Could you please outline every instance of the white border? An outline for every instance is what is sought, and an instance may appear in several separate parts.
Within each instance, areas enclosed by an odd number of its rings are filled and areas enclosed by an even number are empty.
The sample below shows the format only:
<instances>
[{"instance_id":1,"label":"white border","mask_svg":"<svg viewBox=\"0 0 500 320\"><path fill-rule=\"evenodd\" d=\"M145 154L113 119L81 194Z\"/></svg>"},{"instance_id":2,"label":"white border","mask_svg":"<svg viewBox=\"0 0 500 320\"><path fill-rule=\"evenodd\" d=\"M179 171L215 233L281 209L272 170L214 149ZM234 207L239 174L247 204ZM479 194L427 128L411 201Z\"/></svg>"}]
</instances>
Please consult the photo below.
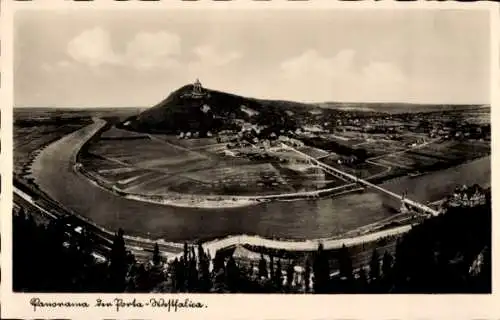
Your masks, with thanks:
<instances>
[{"instance_id":1,"label":"white border","mask_svg":"<svg viewBox=\"0 0 500 320\"><path fill-rule=\"evenodd\" d=\"M97 0L90 2L79 2L60 0L36 0L28 2L16 2L5 0L1 2L1 16L0 27L2 44L1 49L1 145L0 166L2 178L1 211L2 258L1 263L2 270L1 303L2 318L69 318L73 319L112 318L166 318L171 317L228 319L226 318L249 319L259 318L266 319L471 319L495 319L500 315L497 295L331 295L181 295L161 295L166 298L192 299L205 302L210 308L167 314L163 309L131 309L117 313L111 309L91 309L83 311L79 309L44 309L33 313L29 303L32 294L12 294L11 289L11 220L12 194L11 190L12 172L12 117L13 95L13 53L12 49L13 11L21 9L46 10L63 9L137 10L142 9L260 9L295 9L302 10L344 8L360 10L389 8L394 9L421 8L438 9L491 9L491 66L492 124L499 117L500 95L500 51L499 23L500 7L494 3L452 3L432 2L426 3L366 2L348 3L326 0L317 0L290 2L281 0L263 1L239 0L215 2L208 0L192 1L166 0L156 2ZM104 299L118 296L137 297L145 295L61 295L39 294L39 298L58 297L75 301L92 301L98 296ZM492 154L493 185L497 177L498 158L495 151L498 147L498 128L493 125ZM500 243L499 233L493 230L493 267L499 262L500 250L495 244ZM500 289L498 273L493 271L493 290ZM496 199L497 189L493 186L493 213L498 206ZM493 226L498 225L499 219L493 214Z\"/></svg>"}]
</instances>

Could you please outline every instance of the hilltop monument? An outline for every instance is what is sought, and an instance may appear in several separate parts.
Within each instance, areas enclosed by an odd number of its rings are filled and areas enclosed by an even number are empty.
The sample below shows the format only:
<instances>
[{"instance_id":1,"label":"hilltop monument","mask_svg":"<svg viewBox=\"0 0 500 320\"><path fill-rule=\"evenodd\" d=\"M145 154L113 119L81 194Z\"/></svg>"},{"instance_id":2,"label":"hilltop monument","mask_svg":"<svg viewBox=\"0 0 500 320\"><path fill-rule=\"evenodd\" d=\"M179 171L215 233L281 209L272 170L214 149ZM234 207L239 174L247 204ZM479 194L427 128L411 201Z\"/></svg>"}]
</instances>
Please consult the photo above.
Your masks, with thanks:
<instances>
[{"instance_id":1,"label":"hilltop monument","mask_svg":"<svg viewBox=\"0 0 500 320\"><path fill-rule=\"evenodd\" d=\"M197 93L201 94L203 89L202 85L201 84L201 83L198 78L197 78L194 83L193 86L193 92L196 93Z\"/></svg>"},{"instance_id":2,"label":"hilltop monument","mask_svg":"<svg viewBox=\"0 0 500 320\"><path fill-rule=\"evenodd\" d=\"M184 98L199 99L204 98L209 96L209 95L202 86L202 85L198 78L197 78L193 84L192 86L192 90L189 92L184 93L182 96Z\"/></svg>"}]
</instances>

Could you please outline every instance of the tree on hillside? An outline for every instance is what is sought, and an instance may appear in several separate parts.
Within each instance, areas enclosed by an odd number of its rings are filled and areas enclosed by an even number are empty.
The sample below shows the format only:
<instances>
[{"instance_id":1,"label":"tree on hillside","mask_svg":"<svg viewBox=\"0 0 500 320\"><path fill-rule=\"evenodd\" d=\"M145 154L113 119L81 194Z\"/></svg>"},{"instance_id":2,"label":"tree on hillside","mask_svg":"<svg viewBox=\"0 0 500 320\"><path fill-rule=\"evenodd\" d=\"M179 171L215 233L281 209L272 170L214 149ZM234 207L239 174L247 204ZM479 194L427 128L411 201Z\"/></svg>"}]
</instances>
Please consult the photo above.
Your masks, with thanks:
<instances>
[{"instance_id":1,"label":"tree on hillside","mask_svg":"<svg viewBox=\"0 0 500 320\"><path fill-rule=\"evenodd\" d=\"M235 292L239 290L239 270L233 257L231 255L226 264L225 274L226 280L226 284L229 289L231 292Z\"/></svg>"},{"instance_id":2,"label":"tree on hillside","mask_svg":"<svg viewBox=\"0 0 500 320\"><path fill-rule=\"evenodd\" d=\"M185 241L184 243L183 252L183 257L184 261L187 261L188 259L188 255L189 251L188 249L188 245Z\"/></svg>"},{"instance_id":3,"label":"tree on hillside","mask_svg":"<svg viewBox=\"0 0 500 320\"><path fill-rule=\"evenodd\" d=\"M271 280L274 279L275 274L274 269L274 258L271 254L270 256L269 268L270 272L269 277Z\"/></svg>"},{"instance_id":4,"label":"tree on hillside","mask_svg":"<svg viewBox=\"0 0 500 320\"><path fill-rule=\"evenodd\" d=\"M310 290L310 283L311 269L311 265L309 257L306 258L306 259L304 271L304 276L305 292L309 292Z\"/></svg>"},{"instance_id":5,"label":"tree on hillside","mask_svg":"<svg viewBox=\"0 0 500 320\"><path fill-rule=\"evenodd\" d=\"M215 272L225 268L225 261L223 254L218 250L217 252L216 250L215 256L213 260L213 271Z\"/></svg>"},{"instance_id":6,"label":"tree on hillside","mask_svg":"<svg viewBox=\"0 0 500 320\"><path fill-rule=\"evenodd\" d=\"M278 291L281 290L283 282L282 269L281 262L279 258L276 265L275 277L274 275L274 281L273 281Z\"/></svg>"},{"instance_id":7,"label":"tree on hillside","mask_svg":"<svg viewBox=\"0 0 500 320\"><path fill-rule=\"evenodd\" d=\"M394 259L392 255L387 251L385 251L382 260L382 272L380 282L380 290L383 292L387 292L391 291L394 286L394 276L393 263Z\"/></svg>"},{"instance_id":8,"label":"tree on hillside","mask_svg":"<svg viewBox=\"0 0 500 320\"><path fill-rule=\"evenodd\" d=\"M327 255L323 248L323 244L321 242L315 255L313 265L313 272L314 276L313 287L315 293L326 293L329 288L330 276L329 263Z\"/></svg>"},{"instance_id":9,"label":"tree on hillside","mask_svg":"<svg viewBox=\"0 0 500 320\"><path fill-rule=\"evenodd\" d=\"M40 241L50 250L47 250L45 259L50 262L51 267L44 271L48 275L47 280L41 280L42 286L46 288L51 292L57 291L62 292L68 291L67 282L71 271L66 267L68 262L65 245L68 239L65 229L64 220L54 220L50 221L46 228L46 234L44 238L40 239L38 237L40 236L36 229L36 224L31 215L27 215L26 224L35 232L33 241ZM35 242L30 244L35 247L39 244ZM34 251L32 252L36 255L40 254ZM46 282L49 278L52 283Z\"/></svg>"},{"instance_id":10,"label":"tree on hillside","mask_svg":"<svg viewBox=\"0 0 500 320\"><path fill-rule=\"evenodd\" d=\"M199 264L198 264L200 283L200 288L201 292L209 292L211 285L210 273L209 269L210 261L208 256L204 251L202 246L200 242L198 248L198 258Z\"/></svg>"},{"instance_id":11,"label":"tree on hillside","mask_svg":"<svg viewBox=\"0 0 500 320\"><path fill-rule=\"evenodd\" d=\"M149 273L146 269L145 264L133 265L130 270L130 274L132 275L127 283L126 292L138 292L145 293L150 291L151 287L151 283Z\"/></svg>"},{"instance_id":12,"label":"tree on hillside","mask_svg":"<svg viewBox=\"0 0 500 320\"><path fill-rule=\"evenodd\" d=\"M371 281L377 281L380 277L380 260L379 255L376 249L374 249L372 253L371 259L370 262L370 270L369 274Z\"/></svg>"},{"instance_id":13,"label":"tree on hillside","mask_svg":"<svg viewBox=\"0 0 500 320\"><path fill-rule=\"evenodd\" d=\"M198 253L198 260L199 264L205 257L206 259L206 255L205 253L201 242L199 242L198 245L197 249Z\"/></svg>"},{"instance_id":14,"label":"tree on hillside","mask_svg":"<svg viewBox=\"0 0 500 320\"><path fill-rule=\"evenodd\" d=\"M345 245L343 245L339 253L339 269L340 277L347 280L352 280L353 276L353 271L352 262L349 251Z\"/></svg>"},{"instance_id":15,"label":"tree on hillside","mask_svg":"<svg viewBox=\"0 0 500 320\"><path fill-rule=\"evenodd\" d=\"M338 259L339 267L339 277L333 280L331 286L331 292L344 293L350 293L355 289L354 283L354 279L352 262L349 251L344 244L339 251Z\"/></svg>"},{"instance_id":16,"label":"tree on hillside","mask_svg":"<svg viewBox=\"0 0 500 320\"><path fill-rule=\"evenodd\" d=\"M396 241L394 260L392 274L393 286L396 288L401 288L403 284L404 278L403 262L404 258L403 245L400 237Z\"/></svg>"},{"instance_id":17,"label":"tree on hillside","mask_svg":"<svg viewBox=\"0 0 500 320\"><path fill-rule=\"evenodd\" d=\"M225 261L224 257L220 251L216 251L215 256L213 260L213 268L212 272L213 276L213 286L212 291L215 292L224 292L226 289L226 278L225 265Z\"/></svg>"},{"instance_id":18,"label":"tree on hillside","mask_svg":"<svg viewBox=\"0 0 500 320\"><path fill-rule=\"evenodd\" d=\"M189 252L188 259L187 268L188 278L187 276L188 284L188 288L189 292L194 292L199 289L198 288L199 283L198 282L199 278L198 277L198 273L196 256L194 247L191 247Z\"/></svg>"},{"instance_id":19,"label":"tree on hillside","mask_svg":"<svg viewBox=\"0 0 500 320\"><path fill-rule=\"evenodd\" d=\"M181 265L180 261L176 257L172 263L171 264L170 270L171 274L173 291L177 292L181 291L183 282L183 271L181 271Z\"/></svg>"},{"instance_id":20,"label":"tree on hillside","mask_svg":"<svg viewBox=\"0 0 500 320\"><path fill-rule=\"evenodd\" d=\"M291 261L289 261L286 272L286 276L287 286L290 288L292 285L294 277L294 263Z\"/></svg>"},{"instance_id":21,"label":"tree on hillside","mask_svg":"<svg viewBox=\"0 0 500 320\"><path fill-rule=\"evenodd\" d=\"M156 266L160 265L161 261L161 255L160 257L159 247L157 243L155 243L154 247L152 260L154 265Z\"/></svg>"},{"instance_id":22,"label":"tree on hillside","mask_svg":"<svg viewBox=\"0 0 500 320\"><path fill-rule=\"evenodd\" d=\"M357 291L360 293L366 293L368 290L368 284L366 271L364 267L361 267L359 273L359 277L357 280L358 285L357 286Z\"/></svg>"},{"instance_id":23,"label":"tree on hillside","mask_svg":"<svg viewBox=\"0 0 500 320\"><path fill-rule=\"evenodd\" d=\"M263 277L266 278L268 277L267 264L267 263L262 253L261 255L258 267L259 271L258 273L259 277Z\"/></svg>"},{"instance_id":24,"label":"tree on hillside","mask_svg":"<svg viewBox=\"0 0 500 320\"><path fill-rule=\"evenodd\" d=\"M483 258L479 273L476 278L474 282L474 292L491 292L492 282L492 276L491 253L491 248L487 245L481 252L482 258Z\"/></svg>"},{"instance_id":25,"label":"tree on hillside","mask_svg":"<svg viewBox=\"0 0 500 320\"><path fill-rule=\"evenodd\" d=\"M109 271L110 273L110 285L109 290L112 292L123 292L125 287L125 279L127 272L127 256L124 239L124 231L120 228L114 237L112 246Z\"/></svg>"},{"instance_id":26,"label":"tree on hillside","mask_svg":"<svg viewBox=\"0 0 500 320\"><path fill-rule=\"evenodd\" d=\"M93 246L90 235L86 231L84 228L79 232L70 236L67 242L69 244L65 251L66 258L64 262L66 271L65 274L67 277L66 281L68 282L68 291L72 286L72 289L78 292L84 290L84 288L88 288L89 284L92 280L88 277L89 275L87 271L95 262L92 253L92 246Z\"/></svg>"},{"instance_id":27,"label":"tree on hillside","mask_svg":"<svg viewBox=\"0 0 500 320\"><path fill-rule=\"evenodd\" d=\"M385 251L382 261L382 274L384 279L389 279L391 275L392 271L393 258L391 254L389 252Z\"/></svg>"}]
</instances>

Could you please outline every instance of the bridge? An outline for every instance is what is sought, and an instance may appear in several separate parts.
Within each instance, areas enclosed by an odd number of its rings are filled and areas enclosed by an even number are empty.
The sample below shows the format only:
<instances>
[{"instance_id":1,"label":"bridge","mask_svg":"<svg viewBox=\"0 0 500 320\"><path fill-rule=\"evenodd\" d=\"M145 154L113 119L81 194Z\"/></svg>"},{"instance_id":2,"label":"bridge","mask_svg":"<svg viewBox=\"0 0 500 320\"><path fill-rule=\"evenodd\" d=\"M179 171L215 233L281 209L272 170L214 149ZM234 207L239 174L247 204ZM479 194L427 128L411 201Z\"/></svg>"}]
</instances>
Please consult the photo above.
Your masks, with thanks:
<instances>
[{"instance_id":1,"label":"bridge","mask_svg":"<svg viewBox=\"0 0 500 320\"><path fill-rule=\"evenodd\" d=\"M308 163L316 166L335 177L348 181L356 183L366 187L371 188L389 196L398 200L408 208L420 213L429 214L433 216L437 216L440 212L436 210L416 201L407 198L403 195L398 194L362 179L338 169L328 165L292 147L282 143L282 148L295 152L305 158L308 162Z\"/></svg>"}]
</instances>

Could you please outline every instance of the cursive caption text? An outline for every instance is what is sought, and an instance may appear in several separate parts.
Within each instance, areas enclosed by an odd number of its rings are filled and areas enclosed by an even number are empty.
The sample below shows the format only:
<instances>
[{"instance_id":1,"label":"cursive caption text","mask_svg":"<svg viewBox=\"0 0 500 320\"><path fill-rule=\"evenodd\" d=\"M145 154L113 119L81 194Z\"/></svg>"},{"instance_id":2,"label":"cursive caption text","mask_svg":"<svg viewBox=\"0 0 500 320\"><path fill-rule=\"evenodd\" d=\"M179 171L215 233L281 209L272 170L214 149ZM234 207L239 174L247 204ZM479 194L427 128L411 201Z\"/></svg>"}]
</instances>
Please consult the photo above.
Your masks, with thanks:
<instances>
[{"instance_id":1,"label":"cursive caption text","mask_svg":"<svg viewBox=\"0 0 500 320\"><path fill-rule=\"evenodd\" d=\"M137 308L162 308L168 312L176 312L185 309L200 309L209 307L206 304L188 299L175 299L153 298L143 300L139 300L135 298L130 300L119 298L115 298L111 300L107 300L99 298L92 303L88 302L56 301L42 301L39 297L30 298L30 304L33 308L34 311L44 308L80 308L84 309L95 308L114 308L117 312L124 309Z\"/></svg>"}]
</instances>

